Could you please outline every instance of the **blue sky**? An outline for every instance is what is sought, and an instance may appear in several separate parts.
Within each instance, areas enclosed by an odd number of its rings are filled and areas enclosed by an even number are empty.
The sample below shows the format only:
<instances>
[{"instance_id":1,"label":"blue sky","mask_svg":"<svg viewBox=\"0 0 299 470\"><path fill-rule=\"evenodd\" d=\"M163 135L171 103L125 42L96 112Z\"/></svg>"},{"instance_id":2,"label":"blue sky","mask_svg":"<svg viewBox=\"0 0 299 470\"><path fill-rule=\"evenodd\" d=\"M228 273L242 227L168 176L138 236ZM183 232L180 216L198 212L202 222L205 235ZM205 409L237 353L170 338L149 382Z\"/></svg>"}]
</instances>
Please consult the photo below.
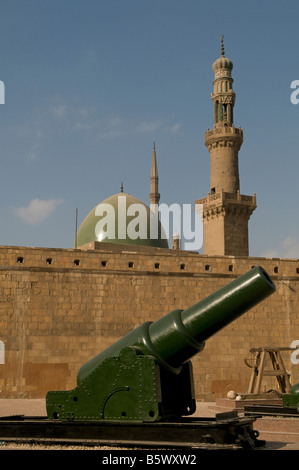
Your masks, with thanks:
<instances>
[{"instance_id":1,"label":"blue sky","mask_svg":"<svg viewBox=\"0 0 299 470\"><path fill-rule=\"evenodd\" d=\"M71 248L74 242L76 207L81 223L92 208L107 197L118 192L123 181L125 191L148 203L153 142L156 141L161 198L161 202L187 204L207 195L209 188L210 169L209 154L204 144L204 132L213 126L213 107L211 98L213 75L212 64L220 56L220 35L224 35L225 55L233 61L234 89L237 95L234 116L235 125L244 128L244 142L239 155L241 194L257 194L258 207L249 222L250 255L299 258L298 182L299 168L299 106L291 103L291 81L299 80L298 57L298 1L253 0L249 1L148 0L0 0L0 79L5 83L5 104L0 105L0 158L1 162L0 187L0 245L37 246Z\"/></svg>"}]
</instances>

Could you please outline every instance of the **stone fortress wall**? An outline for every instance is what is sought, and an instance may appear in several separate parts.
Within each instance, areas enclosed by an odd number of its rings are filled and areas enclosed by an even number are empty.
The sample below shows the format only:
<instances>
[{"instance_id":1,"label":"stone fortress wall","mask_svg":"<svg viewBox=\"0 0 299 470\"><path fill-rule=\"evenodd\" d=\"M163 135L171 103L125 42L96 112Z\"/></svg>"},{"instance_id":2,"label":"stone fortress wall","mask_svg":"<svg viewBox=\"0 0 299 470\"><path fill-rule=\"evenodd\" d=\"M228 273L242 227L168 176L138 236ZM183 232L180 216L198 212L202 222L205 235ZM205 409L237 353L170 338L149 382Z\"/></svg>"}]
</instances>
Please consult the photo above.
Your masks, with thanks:
<instances>
[{"instance_id":1,"label":"stone fortress wall","mask_svg":"<svg viewBox=\"0 0 299 470\"><path fill-rule=\"evenodd\" d=\"M299 340L299 260L275 259L227 256L208 256L184 251L121 245L92 243L80 249L61 249L0 246L0 398L42 398L50 390L68 390L76 387L76 376L80 366L144 321L154 321L176 308L185 309L207 296L256 265L261 265L273 279L277 289L276 293L208 340L204 350L193 358L196 399L208 401L225 396L230 389L246 394L252 370L243 363L251 348L266 346L287 347L295 340ZM292 364L290 350L282 354L293 384L299 382L299 365ZM263 390L277 389L276 380L270 377L263 384Z\"/></svg>"}]
</instances>

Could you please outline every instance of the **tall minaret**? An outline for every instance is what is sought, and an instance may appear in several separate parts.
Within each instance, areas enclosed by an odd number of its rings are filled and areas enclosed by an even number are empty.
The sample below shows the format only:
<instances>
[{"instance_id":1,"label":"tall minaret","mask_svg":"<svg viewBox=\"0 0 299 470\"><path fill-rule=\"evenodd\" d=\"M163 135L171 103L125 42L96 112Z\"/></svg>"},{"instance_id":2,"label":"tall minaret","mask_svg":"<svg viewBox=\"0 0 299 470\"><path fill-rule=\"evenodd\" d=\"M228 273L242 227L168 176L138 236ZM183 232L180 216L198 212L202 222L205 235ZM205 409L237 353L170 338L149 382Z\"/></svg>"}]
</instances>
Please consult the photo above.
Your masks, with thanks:
<instances>
[{"instance_id":1,"label":"tall minaret","mask_svg":"<svg viewBox=\"0 0 299 470\"><path fill-rule=\"evenodd\" d=\"M156 156L155 142L154 141L153 148L152 166L151 173L151 192L149 196L151 205L157 205L159 204L160 196L158 189L159 178L158 177L158 172Z\"/></svg>"},{"instance_id":2,"label":"tall minaret","mask_svg":"<svg viewBox=\"0 0 299 470\"><path fill-rule=\"evenodd\" d=\"M225 57L222 35L221 40L221 56L213 63L213 70L215 75L213 83L214 87L211 97L214 105L214 128L205 132L205 143L210 154L210 192L206 198L201 199L195 202L203 205L204 241L204 254L217 255L227 255L248 256L249 252L248 235L248 221L256 206L256 200L255 196L240 195L238 153L243 142L243 129L234 127L234 114L235 94L232 87L233 81L231 74L233 67L232 61Z\"/></svg>"}]
</instances>

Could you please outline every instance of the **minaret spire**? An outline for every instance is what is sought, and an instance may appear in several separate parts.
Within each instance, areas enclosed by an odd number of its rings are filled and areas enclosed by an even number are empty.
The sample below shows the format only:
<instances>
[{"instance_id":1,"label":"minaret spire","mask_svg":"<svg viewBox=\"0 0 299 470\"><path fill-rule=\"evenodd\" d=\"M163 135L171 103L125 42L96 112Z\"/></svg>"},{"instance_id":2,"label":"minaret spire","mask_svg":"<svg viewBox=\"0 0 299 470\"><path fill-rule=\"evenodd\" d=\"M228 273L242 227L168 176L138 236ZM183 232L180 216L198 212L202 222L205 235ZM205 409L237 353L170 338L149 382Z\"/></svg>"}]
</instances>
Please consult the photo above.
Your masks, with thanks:
<instances>
[{"instance_id":1,"label":"minaret spire","mask_svg":"<svg viewBox=\"0 0 299 470\"><path fill-rule=\"evenodd\" d=\"M248 225L249 219L256 207L256 196L242 195L240 191L239 168L239 153L243 140L243 130L234 126L234 115L235 94L233 90L233 80L232 76L233 62L224 55L223 34L221 38L221 55L213 64L214 77L212 98L214 110L214 126L205 133L205 144L210 154L210 191L207 197L197 200L196 204L202 204L202 212L204 231L204 254L213 255L248 256L249 252L248 231Z\"/></svg>"},{"instance_id":2,"label":"minaret spire","mask_svg":"<svg viewBox=\"0 0 299 470\"><path fill-rule=\"evenodd\" d=\"M158 188L159 181L156 154L155 141L153 144L152 169L151 167L151 192L149 196L151 205L157 205L159 204L160 196Z\"/></svg>"},{"instance_id":3,"label":"minaret spire","mask_svg":"<svg viewBox=\"0 0 299 470\"><path fill-rule=\"evenodd\" d=\"M224 48L223 40L224 36L223 34L220 39L221 39L221 56L224 57L225 57Z\"/></svg>"}]
</instances>

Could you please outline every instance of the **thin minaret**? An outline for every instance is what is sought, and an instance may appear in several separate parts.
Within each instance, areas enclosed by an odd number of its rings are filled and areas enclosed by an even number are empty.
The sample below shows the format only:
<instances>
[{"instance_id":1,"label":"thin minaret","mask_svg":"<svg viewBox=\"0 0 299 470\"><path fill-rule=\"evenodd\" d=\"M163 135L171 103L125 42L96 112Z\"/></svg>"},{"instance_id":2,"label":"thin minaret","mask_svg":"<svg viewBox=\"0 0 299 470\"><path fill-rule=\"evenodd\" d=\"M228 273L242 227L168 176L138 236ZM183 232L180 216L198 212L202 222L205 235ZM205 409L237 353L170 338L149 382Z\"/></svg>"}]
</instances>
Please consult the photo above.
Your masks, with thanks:
<instances>
[{"instance_id":1,"label":"thin minaret","mask_svg":"<svg viewBox=\"0 0 299 470\"><path fill-rule=\"evenodd\" d=\"M159 181L158 174L157 162L156 155L155 143L154 141L153 148L152 166L151 171L151 192L149 196L151 205L157 205L159 204L160 196L158 188Z\"/></svg>"}]
</instances>

